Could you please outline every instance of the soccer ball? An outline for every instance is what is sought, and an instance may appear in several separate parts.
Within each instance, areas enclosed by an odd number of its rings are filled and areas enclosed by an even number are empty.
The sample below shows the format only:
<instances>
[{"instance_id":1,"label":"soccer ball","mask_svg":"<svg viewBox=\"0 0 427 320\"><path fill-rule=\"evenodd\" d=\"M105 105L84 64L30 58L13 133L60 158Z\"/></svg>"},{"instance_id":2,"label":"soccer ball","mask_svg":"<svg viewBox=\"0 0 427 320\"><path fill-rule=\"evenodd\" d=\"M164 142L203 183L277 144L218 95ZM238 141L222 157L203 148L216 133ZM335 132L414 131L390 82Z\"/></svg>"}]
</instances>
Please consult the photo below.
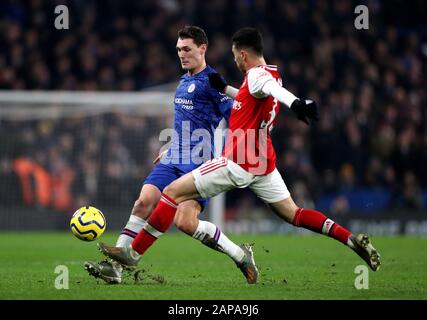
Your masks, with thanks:
<instances>
[{"instance_id":1,"label":"soccer ball","mask_svg":"<svg viewBox=\"0 0 427 320\"><path fill-rule=\"evenodd\" d=\"M99 238L102 235L106 228L106 220L102 212L98 209L94 207L90 206L84 206L77 210L73 215L70 222L70 227L73 234L79 239L85 241L92 241Z\"/></svg>"}]
</instances>

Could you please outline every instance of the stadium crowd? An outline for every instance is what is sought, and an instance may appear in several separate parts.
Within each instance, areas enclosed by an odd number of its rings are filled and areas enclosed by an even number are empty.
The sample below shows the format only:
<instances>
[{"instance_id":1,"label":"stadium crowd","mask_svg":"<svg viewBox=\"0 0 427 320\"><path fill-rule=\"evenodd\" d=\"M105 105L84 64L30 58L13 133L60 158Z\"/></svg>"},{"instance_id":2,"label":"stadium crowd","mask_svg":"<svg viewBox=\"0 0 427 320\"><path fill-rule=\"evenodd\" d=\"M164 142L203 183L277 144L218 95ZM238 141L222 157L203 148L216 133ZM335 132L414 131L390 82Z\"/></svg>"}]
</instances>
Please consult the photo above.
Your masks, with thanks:
<instances>
[{"instance_id":1,"label":"stadium crowd","mask_svg":"<svg viewBox=\"0 0 427 320\"><path fill-rule=\"evenodd\" d=\"M266 60L271 64L277 64L281 69L285 87L299 96L314 99L320 107L320 122L309 126L298 121L284 106L276 122L273 139L278 155L278 167L295 198L301 205L314 206L323 195L334 194L329 209L336 213L352 210L347 194L359 190L385 190L392 196L382 210L399 209L422 210L427 206L423 200L423 191L427 186L427 92L427 24L419 25L415 16L411 21L394 19L400 7L392 11L385 1L366 1L369 11L369 30L357 30L354 26L355 1L291 1L221 0L204 2L167 0L139 1L69 1L70 30L57 30L54 26L54 8L58 1L6 1L0 3L0 88L14 90L37 90L132 91L177 81L182 73L177 59L175 47L178 29L187 24L196 24L206 29L210 42L206 61L237 87L243 79L235 65L230 49L230 36L237 28L248 25L258 27L264 35ZM0 168L1 182L0 201L25 201L29 204L36 202L22 185L32 186L27 172L32 172L41 184L46 176L56 195L48 189L37 203L66 211L77 203L104 202L113 205L131 206L157 152L156 135L164 124L159 120L120 114L111 114L87 119L65 119L57 121L10 122L0 119L0 133L3 141L0 150ZM253 201L246 193L237 190L228 205ZM10 189L14 184L23 195L11 200ZM17 175L12 183L11 168Z\"/></svg>"}]
</instances>

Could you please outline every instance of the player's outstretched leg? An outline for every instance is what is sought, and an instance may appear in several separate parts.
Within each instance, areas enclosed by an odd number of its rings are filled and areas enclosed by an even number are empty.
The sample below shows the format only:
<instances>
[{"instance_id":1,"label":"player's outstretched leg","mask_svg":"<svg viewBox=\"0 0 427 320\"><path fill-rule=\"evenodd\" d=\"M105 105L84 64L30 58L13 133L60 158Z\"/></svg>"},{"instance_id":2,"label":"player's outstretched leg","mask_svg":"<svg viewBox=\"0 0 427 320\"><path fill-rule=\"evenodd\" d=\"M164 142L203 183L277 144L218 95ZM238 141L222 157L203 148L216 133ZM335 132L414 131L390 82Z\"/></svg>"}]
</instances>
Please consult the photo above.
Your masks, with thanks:
<instances>
[{"instance_id":1,"label":"player's outstretched leg","mask_svg":"<svg viewBox=\"0 0 427 320\"><path fill-rule=\"evenodd\" d=\"M349 231L332 220L328 218L322 213L318 211L301 208L298 208L292 221L295 226L303 227L312 231L326 235L335 239L350 247L352 249L364 260L373 271L377 271L380 266L380 256L377 250L375 249L370 241L368 236L364 234L354 235Z\"/></svg>"},{"instance_id":2,"label":"player's outstretched leg","mask_svg":"<svg viewBox=\"0 0 427 320\"><path fill-rule=\"evenodd\" d=\"M291 197L285 199L270 205L274 212L282 218L295 226L305 228L314 232L326 235L335 239L354 250L369 266L374 271L378 271L380 264L380 256L377 250L374 248L367 235L362 234L354 235L348 230L327 217L322 213L318 211L297 207Z\"/></svg>"}]
</instances>

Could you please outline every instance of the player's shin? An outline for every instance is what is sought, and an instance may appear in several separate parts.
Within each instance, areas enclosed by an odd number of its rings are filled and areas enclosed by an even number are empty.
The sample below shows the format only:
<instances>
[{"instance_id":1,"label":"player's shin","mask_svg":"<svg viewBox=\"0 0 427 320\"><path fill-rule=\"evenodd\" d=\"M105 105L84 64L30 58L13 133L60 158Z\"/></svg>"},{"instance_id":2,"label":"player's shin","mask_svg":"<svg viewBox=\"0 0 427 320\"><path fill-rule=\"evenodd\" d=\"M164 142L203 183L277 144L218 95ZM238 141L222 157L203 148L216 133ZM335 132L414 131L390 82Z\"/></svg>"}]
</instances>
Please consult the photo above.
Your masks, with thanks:
<instances>
[{"instance_id":1,"label":"player's shin","mask_svg":"<svg viewBox=\"0 0 427 320\"><path fill-rule=\"evenodd\" d=\"M203 244L217 251L222 252L226 254L230 257L236 262L240 262L244 257L244 253L242 249L228 238L217 226L210 222L206 221L199 220L197 228L194 234L193 233L193 238L200 240L202 244Z\"/></svg>"},{"instance_id":2,"label":"player's shin","mask_svg":"<svg viewBox=\"0 0 427 320\"><path fill-rule=\"evenodd\" d=\"M132 243L132 248L141 255L166 231L172 223L177 209L177 205L174 200L170 198L163 193L161 199L142 230L138 234Z\"/></svg>"},{"instance_id":3,"label":"player's shin","mask_svg":"<svg viewBox=\"0 0 427 320\"><path fill-rule=\"evenodd\" d=\"M351 232L341 226L325 216L324 214L318 211L301 208L298 208L294 217L292 224L296 226L305 228L317 233L327 235L341 242L346 245L350 244L349 237L351 234Z\"/></svg>"},{"instance_id":4,"label":"player's shin","mask_svg":"<svg viewBox=\"0 0 427 320\"><path fill-rule=\"evenodd\" d=\"M127 223L121 233L116 243L116 247L125 247L130 246L132 242L138 234L143 228L146 224L146 220L139 217L135 215L131 215L128 222Z\"/></svg>"}]
</instances>

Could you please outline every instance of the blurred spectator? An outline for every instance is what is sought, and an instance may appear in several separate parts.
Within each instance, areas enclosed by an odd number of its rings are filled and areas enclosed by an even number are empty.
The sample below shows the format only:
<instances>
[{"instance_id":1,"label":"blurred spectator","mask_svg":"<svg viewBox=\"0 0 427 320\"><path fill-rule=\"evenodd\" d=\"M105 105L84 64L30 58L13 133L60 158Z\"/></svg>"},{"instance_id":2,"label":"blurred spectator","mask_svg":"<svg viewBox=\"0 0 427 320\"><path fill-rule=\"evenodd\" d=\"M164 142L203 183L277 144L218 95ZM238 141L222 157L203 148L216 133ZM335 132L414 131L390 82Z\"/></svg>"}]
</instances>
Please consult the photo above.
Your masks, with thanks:
<instances>
[{"instance_id":1,"label":"blurred spectator","mask_svg":"<svg viewBox=\"0 0 427 320\"><path fill-rule=\"evenodd\" d=\"M423 201L421 191L419 185L418 180L413 172L408 171L404 173L403 183L400 188L397 189L392 202L392 207L391 209L395 210L404 209L414 212L420 211L423 207Z\"/></svg>"},{"instance_id":2,"label":"blurred spectator","mask_svg":"<svg viewBox=\"0 0 427 320\"><path fill-rule=\"evenodd\" d=\"M339 195L338 197L333 200L330 208L330 212L333 214L344 214L349 212L350 210L350 206L348 202L348 199L343 195Z\"/></svg>"}]
</instances>

